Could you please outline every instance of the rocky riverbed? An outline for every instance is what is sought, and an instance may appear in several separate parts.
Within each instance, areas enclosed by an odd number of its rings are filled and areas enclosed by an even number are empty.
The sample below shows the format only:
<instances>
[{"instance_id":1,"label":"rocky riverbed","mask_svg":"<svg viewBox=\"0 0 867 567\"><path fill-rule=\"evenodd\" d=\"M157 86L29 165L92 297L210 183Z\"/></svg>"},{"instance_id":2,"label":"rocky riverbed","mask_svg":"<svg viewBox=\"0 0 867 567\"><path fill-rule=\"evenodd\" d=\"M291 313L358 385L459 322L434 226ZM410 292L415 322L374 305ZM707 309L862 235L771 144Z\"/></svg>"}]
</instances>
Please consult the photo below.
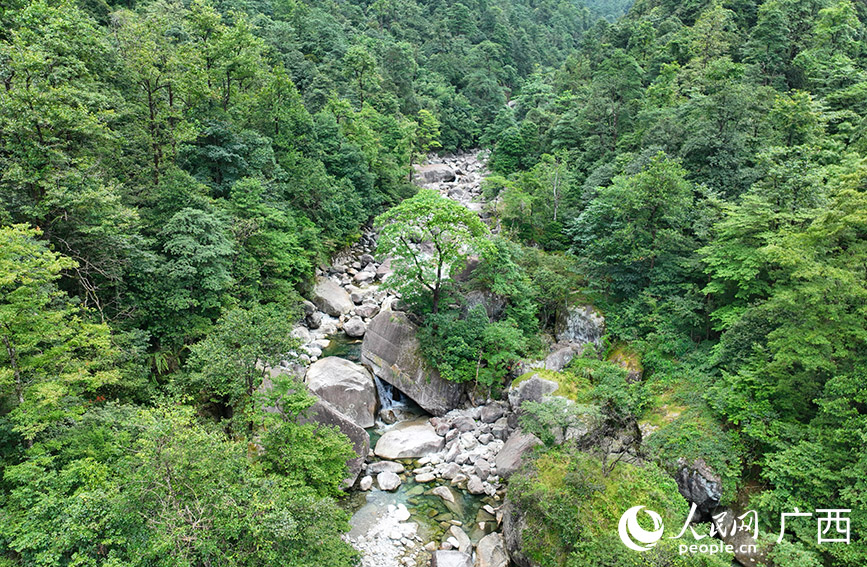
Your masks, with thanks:
<instances>
[{"instance_id":1,"label":"rocky riverbed","mask_svg":"<svg viewBox=\"0 0 867 567\"><path fill-rule=\"evenodd\" d=\"M362 553L364 567L453 566L504 567L509 564L501 529L506 480L520 465L522 457L541 441L518 429L517 411L526 399L539 401L557 385L534 377L510 393L508 401L476 400L471 404L461 385L446 381L425 365L419 351L415 325L400 309L399 298L386 287L391 270L389 259L375 257L376 234L368 229L357 243L335 256L330 266L321 266L303 319L292 332L301 344L293 359L272 370L276 373L292 373L304 378L309 389L319 397L311 419L338 426L353 442L359 458L350 462L348 505L353 513L348 540ZM475 152L456 156L434 157L416 170L416 183L457 201L488 219L480 185L485 173L484 153ZM564 318L549 360L526 361L526 369L563 366L584 344L598 341L604 322L597 313L580 309Z\"/></svg>"}]
</instances>

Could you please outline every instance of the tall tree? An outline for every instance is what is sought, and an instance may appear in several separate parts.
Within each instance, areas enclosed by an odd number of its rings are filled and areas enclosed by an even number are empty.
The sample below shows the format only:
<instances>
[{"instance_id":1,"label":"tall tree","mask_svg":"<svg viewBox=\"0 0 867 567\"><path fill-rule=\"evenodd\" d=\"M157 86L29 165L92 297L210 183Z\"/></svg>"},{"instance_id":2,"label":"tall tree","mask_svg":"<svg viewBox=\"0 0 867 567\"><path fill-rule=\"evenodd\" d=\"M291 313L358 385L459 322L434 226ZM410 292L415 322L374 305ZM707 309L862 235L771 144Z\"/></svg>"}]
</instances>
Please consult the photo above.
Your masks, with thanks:
<instances>
[{"instance_id":1,"label":"tall tree","mask_svg":"<svg viewBox=\"0 0 867 567\"><path fill-rule=\"evenodd\" d=\"M423 302L435 315L439 310L444 286L450 276L456 274L471 253L479 251L489 246L487 238L489 230L476 214L460 204L429 189L422 189L413 197L402 202L377 218L375 224L379 231L377 250L379 254L391 256L394 273L390 285L402 293L407 300Z\"/></svg>"}]
</instances>

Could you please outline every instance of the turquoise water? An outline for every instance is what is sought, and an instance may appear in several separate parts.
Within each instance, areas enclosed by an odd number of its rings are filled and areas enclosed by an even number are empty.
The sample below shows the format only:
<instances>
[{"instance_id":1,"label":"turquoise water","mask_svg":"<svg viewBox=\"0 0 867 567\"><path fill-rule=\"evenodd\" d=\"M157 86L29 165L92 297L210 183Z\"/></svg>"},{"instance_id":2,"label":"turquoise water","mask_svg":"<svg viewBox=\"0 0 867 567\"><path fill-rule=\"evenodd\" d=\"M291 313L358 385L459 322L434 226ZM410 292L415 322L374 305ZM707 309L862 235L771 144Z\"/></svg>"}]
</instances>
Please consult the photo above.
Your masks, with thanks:
<instances>
[{"instance_id":1,"label":"turquoise water","mask_svg":"<svg viewBox=\"0 0 867 567\"><path fill-rule=\"evenodd\" d=\"M344 333L341 332L329 337L330 341L329 345L322 350L322 357L334 356L346 359L356 363L360 362L361 349L362 341L357 339L353 339L349 337Z\"/></svg>"}]
</instances>

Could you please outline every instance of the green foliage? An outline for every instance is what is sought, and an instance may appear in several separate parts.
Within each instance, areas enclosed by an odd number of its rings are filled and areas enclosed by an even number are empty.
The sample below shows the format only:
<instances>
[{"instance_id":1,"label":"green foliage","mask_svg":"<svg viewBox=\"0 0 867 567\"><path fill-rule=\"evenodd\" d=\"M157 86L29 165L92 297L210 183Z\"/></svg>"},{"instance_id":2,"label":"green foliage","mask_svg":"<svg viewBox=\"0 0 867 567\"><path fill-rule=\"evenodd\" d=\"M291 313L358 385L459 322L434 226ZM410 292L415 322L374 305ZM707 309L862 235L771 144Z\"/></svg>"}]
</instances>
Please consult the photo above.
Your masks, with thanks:
<instances>
[{"instance_id":1,"label":"green foliage","mask_svg":"<svg viewBox=\"0 0 867 567\"><path fill-rule=\"evenodd\" d=\"M30 444L52 426L83 412L85 403L109 392L119 383L121 376L115 364L117 353L111 341L109 328L105 324L93 322L90 313L74 304L57 286L61 271L76 266L74 261L49 250L44 242L37 240L40 231L22 225L0 228L0 342L0 382L5 406L18 432Z\"/></svg>"},{"instance_id":2,"label":"green foliage","mask_svg":"<svg viewBox=\"0 0 867 567\"><path fill-rule=\"evenodd\" d=\"M512 319L491 322L483 306L478 306L469 310L465 316L461 316L459 311L450 310L429 315L419 333L419 339L425 356L445 379L457 382L474 382L488 388L501 385L513 366L527 351L527 340Z\"/></svg>"},{"instance_id":3,"label":"green foliage","mask_svg":"<svg viewBox=\"0 0 867 567\"><path fill-rule=\"evenodd\" d=\"M521 429L526 432L537 436L545 445L550 447L561 444L568 439L573 431L585 431L596 426L600 417L597 407L574 404L559 394L549 400L538 402L526 401L521 408L523 412L519 418Z\"/></svg>"},{"instance_id":4,"label":"green foliage","mask_svg":"<svg viewBox=\"0 0 867 567\"><path fill-rule=\"evenodd\" d=\"M476 214L458 203L440 195L436 191L425 189L378 217L375 224L379 232L377 247L378 254L391 254L394 272L389 281L389 286L401 293L405 300L416 303L434 314L438 313L448 276L459 272L471 252L484 249L490 244L484 237L490 232ZM424 246L431 246L433 250L424 250Z\"/></svg>"},{"instance_id":5,"label":"green foliage","mask_svg":"<svg viewBox=\"0 0 867 567\"><path fill-rule=\"evenodd\" d=\"M524 520L521 553L542 567L600 565L615 567L665 565L682 565L723 566L731 562L720 558L693 556L678 556L677 545L664 540L650 552L638 554L626 549L616 535L618 518L628 509L641 503L661 515L665 526L681 525L687 513L687 507L672 479L654 465L637 466L620 462L609 475L602 475L602 464L593 457L573 450L555 449L543 453L523 471L511 477L509 487L509 499L520 511Z\"/></svg>"},{"instance_id":6,"label":"green foliage","mask_svg":"<svg viewBox=\"0 0 867 567\"><path fill-rule=\"evenodd\" d=\"M693 205L693 189L685 178L686 171L660 154L653 158L644 170L632 176L622 176L615 178L610 186L599 189L598 195L575 220L570 230L575 253L585 259L587 273L592 277L595 284L619 299L630 297L648 288L681 281L684 276L680 260L695 246L691 231L691 217Z\"/></svg>"},{"instance_id":7,"label":"green foliage","mask_svg":"<svg viewBox=\"0 0 867 567\"><path fill-rule=\"evenodd\" d=\"M276 562L298 566L316 563L343 566L354 565L355 552L337 536L347 527L347 517L333 502L306 488L292 488L280 476L264 475L247 455L247 443L229 440L215 425L197 421L192 407L170 404L147 410L112 404L97 407L30 450L26 461L5 468L5 481L12 486L0 526L5 540L26 565L198 565L210 562L229 566L272 565Z\"/></svg>"},{"instance_id":8,"label":"green foliage","mask_svg":"<svg viewBox=\"0 0 867 567\"><path fill-rule=\"evenodd\" d=\"M343 487L343 479L347 476L346 464L348 460L357 458L351 443L336 427L328 427L311 423L300 424L297 419L317 400L307 392L303 384L282 377L275 380L274 389L265 396L268 407L277 408L277 412L268 412L265 417L265 433L262 439L264 453L261 458L261 466L265 472L279 475L286 486L302 489L308 486L323 496L339 496Z\"/></svg>"},{"instance_id":9,"label":"green foliage","mask_svg":"<svg viewBox=\"0 0 867 567\"><path fill-rule=\"evenodd\" d=\"M189 388L209 402L216 404L234 427L241 429L245 421L248 435L252 436L254 429L254 417L259 413L255 393L263 386L263 382L269 371L289 356L289 351L301 345L290 334L292 328L291 317L277 307L255 305L248 309L238 307L229 311L220 318L211 333L203 340L192 346L188 367L190 371Z\"/></svg>"}]
</instances>

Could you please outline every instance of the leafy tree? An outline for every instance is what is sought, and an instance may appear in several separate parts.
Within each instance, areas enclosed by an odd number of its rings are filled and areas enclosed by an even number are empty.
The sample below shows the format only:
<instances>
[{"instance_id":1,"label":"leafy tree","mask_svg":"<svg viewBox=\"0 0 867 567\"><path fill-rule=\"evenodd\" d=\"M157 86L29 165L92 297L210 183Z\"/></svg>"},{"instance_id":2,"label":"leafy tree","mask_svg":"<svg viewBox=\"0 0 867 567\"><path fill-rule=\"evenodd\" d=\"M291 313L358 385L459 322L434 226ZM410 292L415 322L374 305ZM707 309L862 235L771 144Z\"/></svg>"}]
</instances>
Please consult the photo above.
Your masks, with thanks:
<instances>
[{"instance_id":1,"label":"leafy tree","mask_svg":"<svg viewBox=\"0 0 867 567\"><path fill-rule=\"evenodd\" d=\"M234 308L223 315L217 322L212 332L203 340L192 346L189 367L191 371L190 385L200 391L208 401L215 403L238 430L243 426L250 437L255 431L254 417L258 414L255 394L264 385L270 369L278 367L280 362L288 356L291 350L299 346L297 339L290 336L291 328L290 318L278 307L253 305L250 309Z\"/></svg>"},{"instance_id":2,"label":"leafy tree","mask_svg":"<svg viewBox=\"0 0 867 567\"><path fill-rule=\"evenodd\" d=\"M364 47L360 45L354 45L348 49L344 57L343 63L346 76L354 82L355 87L360 106L364 106L365 96L373 85L377 83L378 77L376 73L377 63L373 55Z\"/></svg>"},{"instance_id":3,"label":"leafy tree","mask_svg":"<svg viewBox=\"0 0 867 567\"><path fill-rule=\"evenodd\" d=\"M441 148L442 146L439 140L441 135L440 130L440 124L436 117L429 111L425 109L420 109L418 116L413 143L413 158L418 158L422 159L433 150ZM412 160L409 165L412 166Z\"/></svg>"},{"instance_id":4,"label":"leafy tree","mask_svg":"<svg viewBox=\"0 0 867 567\"><path fill-rule=\"evenodd\" d=\"M476 214L457 202L444 197L432 190L424 189L378 217L375 224L379 232L377 247L378 254L391 254L394 273L389 284L401 293L406 300L418 302L433 313L438 313L444 289L450 274L457 274L472 251L485 249L488 245L487 236L489 230Z\"/></svg>"},{"instance_id":5,"label":"leafy tree","mask_svg":"<svg viewBox=\"0 0 867 567\"><path fill-rule=\"evenodd\" d=\"M24 225L0 228L0 329L0 383L16 429L29 445L54 424L84 412L84 402L108 393L120 382L121 375L113 364L117 353L111 342L109 328L104 324L91 322L90 314L75 305L56 285L62 270L74 267L76 262L49 250L45 243L36 239L41 233Z\"/></svg>"},{"instance_id":6,"label":"leafy tree","mask_svg":"<svg viewBox=\"0 0 867 567\"><path fill-rule=\"evenodd\" d=\"M685 179L686 172L681 166L660 154L651 160L644 170L632 176L618 176L609 187L600 188L598 195L574 221L570 230L573 238L573 251L584 259L588 274L602 287L618 298L625 299L650 286L678 280L684 276L681 267L685 257L692 252L695 245L691 232L691 212L694 201L692 185Z\"/></svg>"},{"instance_id":7,"label":"leafy tree","mask_svg":"<svg viewBox=\"0 0 867 567\"><path fill-rule=\"evenodd\" d=\"M265 414L266 431L262 438L264 453L260 459L264 471L280 475L287 487L311 488L323 496L338 496L342 494L348 460L358 458L351 443L336 427L328 427L311 423L301 423L298 419L304 417L308 409L316 402L316 398L308 392L302 383L281 376L274 379L273 387L264 394L267 407L276 409Z\"/></svg>"},{"instance_id":8,"label":"leafy tree","mask_svg":"<svg viewBox=\"0 0 867 567\"><path fill-rule=\"evenodd\" d=\"M187 207L172 215L160 232L163 250L166 255L166 262L158 268L159 281L151 283L153 292L158 298L148 298L154 328L169 344L182 343L187 337L201 337L219 313L226 292L232 284L230 258L234 251L225 222L214 213L197 208Z\"/></svg>"}]
</instances>

